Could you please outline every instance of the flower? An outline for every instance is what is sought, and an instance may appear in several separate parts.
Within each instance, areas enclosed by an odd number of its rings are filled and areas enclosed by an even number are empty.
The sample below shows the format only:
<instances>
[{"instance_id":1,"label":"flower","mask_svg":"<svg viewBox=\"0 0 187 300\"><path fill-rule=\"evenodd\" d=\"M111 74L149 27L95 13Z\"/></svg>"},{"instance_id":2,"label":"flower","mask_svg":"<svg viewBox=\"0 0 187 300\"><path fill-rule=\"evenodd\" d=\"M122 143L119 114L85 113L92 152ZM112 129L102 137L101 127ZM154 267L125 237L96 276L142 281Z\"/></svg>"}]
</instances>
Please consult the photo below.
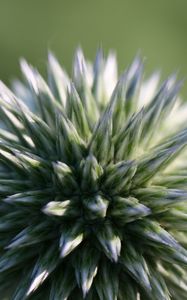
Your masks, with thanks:
<instances>
[{"instance_id":1,"label":"flower","mask_svg":"<svg viewBox=\"0 0 187 300\"><path fill-rule=\"evenodd\" d=\"M187 109L178 96L181 84L173 74L163 84L159 85L159 75L157 71L148 79L143 79L143 62L138 56L122 75L118 79L115 53L110 53L106 59L100 49L93 65L85 60L82 50L78 49L75 55L72 81L51 52L49 55L47 67L48 71L48 82L37 71L24 60L20 60L24 83L15 80L12 93L2 82L0 87L0 234L0 289L2 293L11 287L10 300L37 299L62 300L68 299L107 300L154 300L185 299L187 290L187 237L186 233L187 207L187 167L186 158L187 130L185 115Z\"/></svg>"}]
</instances>

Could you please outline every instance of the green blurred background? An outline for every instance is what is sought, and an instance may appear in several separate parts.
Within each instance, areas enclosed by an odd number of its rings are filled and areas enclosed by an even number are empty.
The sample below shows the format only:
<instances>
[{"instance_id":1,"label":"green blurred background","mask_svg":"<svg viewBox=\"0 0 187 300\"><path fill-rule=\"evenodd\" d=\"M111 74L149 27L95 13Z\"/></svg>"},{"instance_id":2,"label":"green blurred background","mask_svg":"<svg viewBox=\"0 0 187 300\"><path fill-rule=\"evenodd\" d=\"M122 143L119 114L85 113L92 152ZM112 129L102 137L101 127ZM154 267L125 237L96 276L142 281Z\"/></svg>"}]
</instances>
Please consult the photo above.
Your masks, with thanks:
<instances>
[{"instance_id":1,"label":"green blurred background","mask_svg":"<svg viewBox=\"0 0 187 300\"><path fill-rule=\"evenodd\" d=\"M128 63L139 50L146 59L146 70L149 72L155 68L162 69L164 77L174 71L179 70L179 77L182 78L187 75L187 0L84 0L55 0L51 1L47 0L0 0L0 78L9 83L9 79L20 76L18 60L23 56L30 62L39 68L43 74L45 71L45 62L48 48L52 50L70 73L71 69L71 63L74 50L77 45L81 45L86 55L92 60L98 46L102 46L106 52L111 48L115 49L120 63L120 73ZM182 92L185 98L187 98L187 81Z\"/></svg>"}]
</instances>

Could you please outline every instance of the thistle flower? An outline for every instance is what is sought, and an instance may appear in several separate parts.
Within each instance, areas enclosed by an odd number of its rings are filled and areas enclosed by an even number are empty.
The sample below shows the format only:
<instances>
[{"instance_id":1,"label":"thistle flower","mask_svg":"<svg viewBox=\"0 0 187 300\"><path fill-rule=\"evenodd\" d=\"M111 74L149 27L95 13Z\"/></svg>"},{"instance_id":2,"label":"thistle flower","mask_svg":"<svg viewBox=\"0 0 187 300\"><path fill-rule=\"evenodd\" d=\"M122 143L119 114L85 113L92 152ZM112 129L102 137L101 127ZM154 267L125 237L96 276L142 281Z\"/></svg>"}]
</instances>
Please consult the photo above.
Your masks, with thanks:
<instances>
[{"instance_id":1,"label":"thistle flower","mask_svg":"<svg viewBox=\"0 0 187 300\"><path fill-rule=\"evenodd\" d=\"M70 300L78 299L95 300L153 300L186 299L187 287L187 187L187 171L186 154L187 134L186 115L187 109L178 96L181 84L173 74L163 84L159 84L159 75L157 71L148 80L143 78L143 63L138 56L122 75L117 80L117 62L113 52L105 59L99 50L93 65L86 61L82 52L79 48L74 58L72 82L53 55L49 54L48 65L48 82L44 80L37 70L22 60L20 65L25 82L15 81L12 92L1 82L0 87L0 222L0 289L1 295L11 287L12 291L8 299L19 300L27 299Z\"/></svg>"}]
</instances>

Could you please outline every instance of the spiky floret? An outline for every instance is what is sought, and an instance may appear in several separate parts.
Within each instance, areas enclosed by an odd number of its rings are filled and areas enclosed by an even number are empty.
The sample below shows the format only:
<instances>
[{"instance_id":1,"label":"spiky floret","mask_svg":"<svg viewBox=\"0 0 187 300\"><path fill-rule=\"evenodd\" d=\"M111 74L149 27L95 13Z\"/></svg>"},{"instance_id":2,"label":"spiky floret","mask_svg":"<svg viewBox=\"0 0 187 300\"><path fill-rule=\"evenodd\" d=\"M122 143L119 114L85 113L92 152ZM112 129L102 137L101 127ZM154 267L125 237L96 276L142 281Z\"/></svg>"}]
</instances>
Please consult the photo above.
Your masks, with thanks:
<instances>
[{"instance_id":1,"label":"spiky floret","mask_svg":"<svg viewBox=\"0 0 187 300\"><path fill-rule=\"evenodd\" d=\"M108 300L153 300L186 299L187 285L187 237L186 233L187 209L187 171L186 156L187 132L186 117L187 107L181 104L178 95L181 83L177 83L175 74L159 86L159 73L154 73L147 81L142 78L143 64L138 56L117 81L117 64L113 52L105 59L101 51L97 53L96 59L93 65L86 61L80 48L75 54L72 82L53 55L49 53L48 68L48 84L36 70L22 59L21 66L25 82L14 82L14 93L1 83L0 88L0 232L0 289L2 293L11 287L13 291L9 298L14 300L35 299L63 300L67 299Z\"/></svg>"}]
</instances>

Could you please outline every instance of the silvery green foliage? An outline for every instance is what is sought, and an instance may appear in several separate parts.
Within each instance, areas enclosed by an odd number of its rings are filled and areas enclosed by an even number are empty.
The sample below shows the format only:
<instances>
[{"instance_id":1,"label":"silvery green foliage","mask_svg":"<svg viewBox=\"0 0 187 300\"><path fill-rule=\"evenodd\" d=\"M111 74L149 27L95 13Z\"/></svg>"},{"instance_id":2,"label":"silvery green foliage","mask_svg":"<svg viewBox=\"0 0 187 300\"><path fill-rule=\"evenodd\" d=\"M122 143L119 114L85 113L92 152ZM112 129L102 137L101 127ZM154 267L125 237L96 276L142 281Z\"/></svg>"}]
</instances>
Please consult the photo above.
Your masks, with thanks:
<instances>
[{"instance_id":1,"label":"silvery green foliage","mask_svg":"<svg viewBox=\"0 0 187 300\"><path fill-rule=\"evenodd\" d=\"M113 52L105 59L99 50L93 65L86 61L81 50L77 49L74 59L72 81L61 67L53 55L49 54L47 83L36 70L22 59L21 66L24 82L15 81L12 93L2 82L0 86L0 213L0 295L10 289L14 291L8 298L14 300L34 299L57 300L153 300L186 299L187 287L187 166L186 160L187 128L187 107L181 103L178 94L181 85L174 74L160 85L158 71L147 79L143 79L143 63L138 56L121 76L117 79L117 63Z\"/></svg>"}]
</instances>

